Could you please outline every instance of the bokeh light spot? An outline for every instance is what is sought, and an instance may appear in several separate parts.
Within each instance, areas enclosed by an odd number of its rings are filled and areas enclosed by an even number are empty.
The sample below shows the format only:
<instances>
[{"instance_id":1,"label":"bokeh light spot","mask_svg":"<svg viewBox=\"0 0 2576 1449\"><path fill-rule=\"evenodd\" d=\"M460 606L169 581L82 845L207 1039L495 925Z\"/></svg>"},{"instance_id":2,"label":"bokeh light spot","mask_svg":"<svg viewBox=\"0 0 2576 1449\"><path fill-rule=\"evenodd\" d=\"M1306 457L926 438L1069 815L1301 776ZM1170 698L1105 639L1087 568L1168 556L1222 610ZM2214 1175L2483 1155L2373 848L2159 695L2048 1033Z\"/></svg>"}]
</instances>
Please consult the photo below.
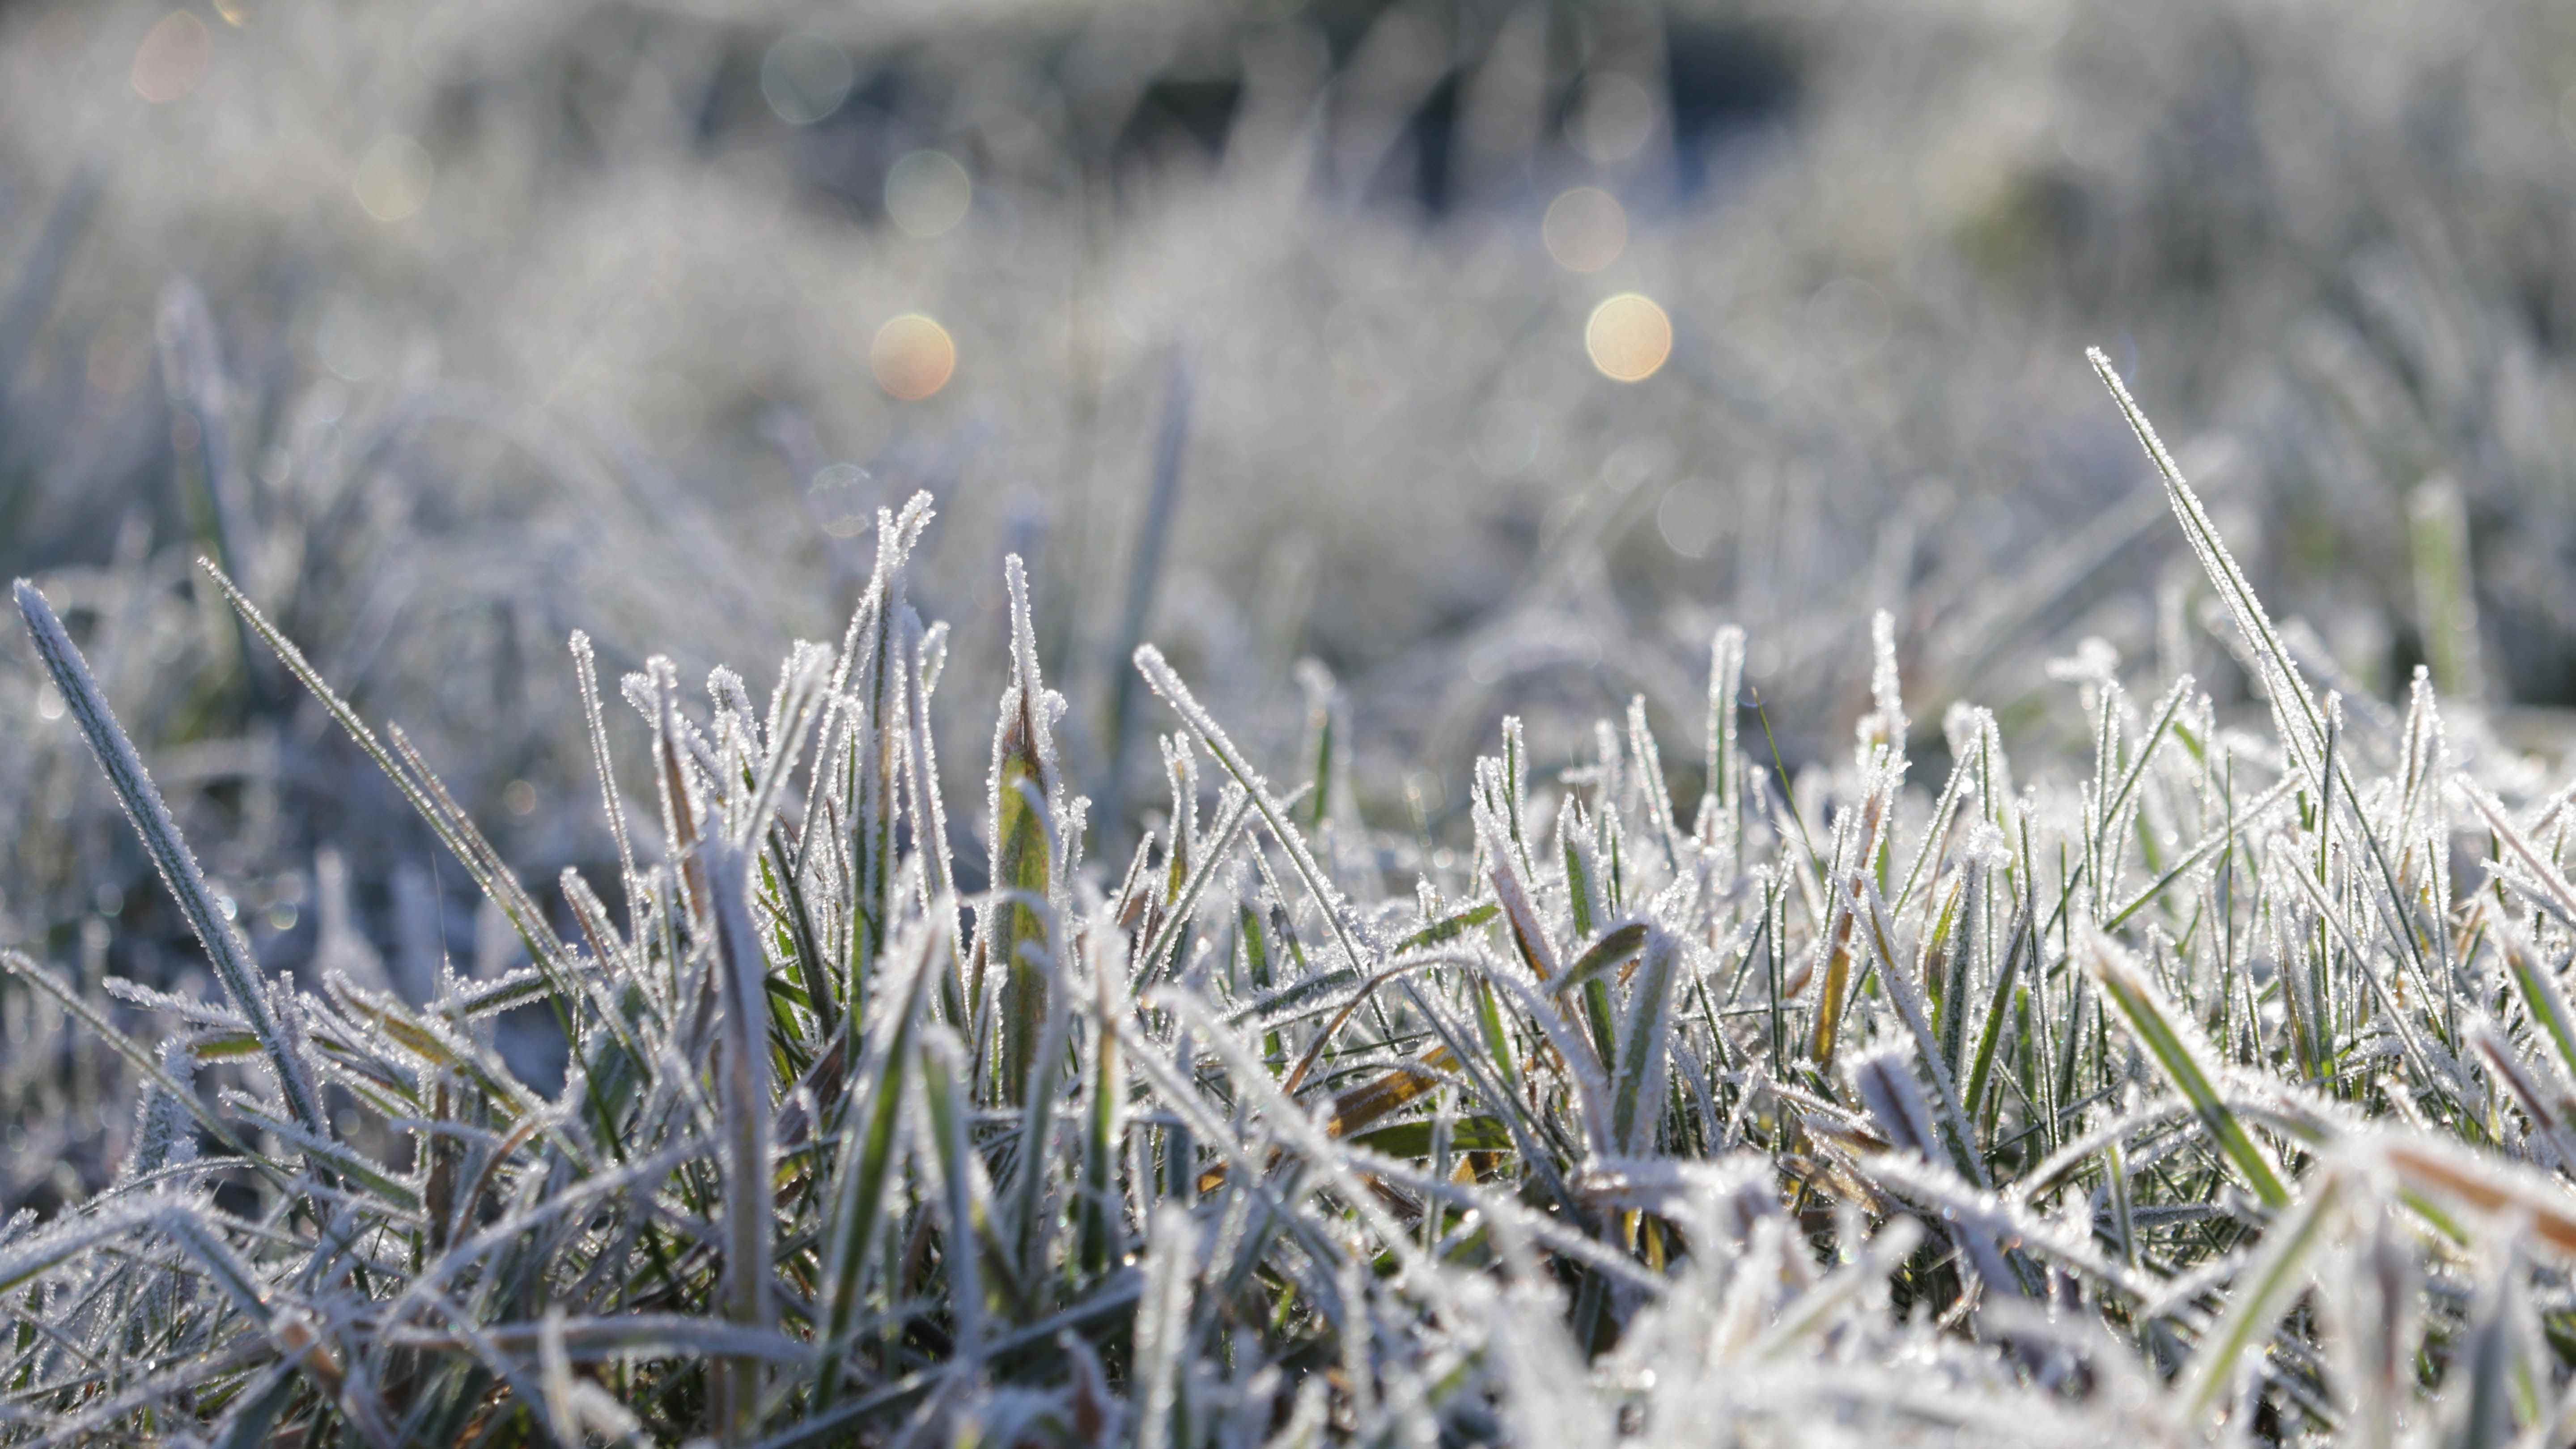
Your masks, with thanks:
<instances>
[{"instance_id":1,"label":"bokeh light spot","mask_svg":"<svg viewBox=\"0 0 2576 1449\"><path fill-rule=\"evenodd\" d=\"M1670 319L1662 307L1644 295L1632 292L1615 295L1600 303L1590 315L1585 330L1585 346L1592 363L1605 376L1619 382L1639 382L1657 373L1670 355L1673 337Z\"/></svg>"},{"instance_id":2,"label":"bokeh light spot","mask_svg":"<svg viewBox=\"0 0 2576 1449\"><path fill-rule=\"evenodd\" d=\"M936 394L950 380L957 359L952 337L940 323L921 313L906 313L890 320L878 330L870 350L870 366L879 385L890 395L902 401L918 401Z\"/></svg>"},{"instance_id":3,"label":"bokeh light spot","mask_svg":"<svg viewBox=\"0 0 2576 1449\"><path fill-rule=\"evenodd\" d=\"M154 24L146 33L135 54L130 77L134 89L145 101L157 105L179 100L194 90L202 79L211 60L212 37L203 23L187 11L173 11Z\"/></svg>"},{"instance_id":4,"label":"bokeh light spot","mask_svg":"<svg viewBox=\"0 0 2576 1449\"><path fill-rule=\"evenodd\" d=\"M838 110L855 83L855 65L846 50L833 40L812 33L800 32L781 37L764 55L760 75L761 92L775 114L790 125L805 126L819 122Z\"/></svg>"},{"instance_id":5,"label":"bokeh light spot","mask_svg":"<svg viewBox=\"0 0 2576 1449\"><path fill-rule=\"evenodd\" d=\"M1724 518L1715 485L1701 477L1678 482L1666 491L1656 510L1656 525L1661 538L1678 556L1694 560L1706 559L1721 534Z\"/></svg>"},{"instance_id":6,"label":"bokeh light spot","mask_svg":"<svg viewBox=\"0 0 2576 1449\"><path fill-rule=\"evenodd\" d=\"M416 140L396 133L378 141L361 161L353 177L352 188L361 207L378 222L397 222L417 214L427 203L433 176L433 164L427 151Z\"/></svg>"},{"instance_id":7,"label":"bokeh light spot","mask_svg":"<svg viewBox=\"0 0 2576 1449\"><path fill-rule=\"evenodd\" d=\"M1542 239L1551 257L1567 269L1581 273L1594 273L1614 263L1624 250L1628 236L1624 208L1611 194L1594 187L1576 187L1561 194L1549 205L1542 222Z\"/></svg>"},{"instance_id":8,"label":"bokeh light spot","mask_svg":"<svg viewBox=\"0 0 2576 1449\"><path fill-rule=\"evenodd\" d=\"M876 487L871 473L855 464L837 463L817 470L806 492L809 511L826 534L836 538L850 538L861 534L871 521L871 511L876 501Z\"/></svg>"},{"instance_id":9,"label":"bokeh light spot","mask_svg":"<svg viewBox=\"0 0 2576 1449\"><path fill-rule=\"evenodd\" d=\"M1611 165L1637 154L1654 132L1660 111L1660 101L1642 81L1629 75L1614 73L1594 76L1584 87L1584 98L1573 127L1575 145L1596 164Z\"/></svg>"},{"instance_id":10,"label":"bokeh light spot","mask_svg":"<svg viewBox=\"0 0 2576 1449\"><path fill-rule=\"evenodd\" d=\"M972 197L972 181L962 164L939 150L921 150L904 155L891 166L884 187L885 206L890 217L906 234L925 239L939 236L953 229L966 216Z\"/></svg>"}]
</instances>

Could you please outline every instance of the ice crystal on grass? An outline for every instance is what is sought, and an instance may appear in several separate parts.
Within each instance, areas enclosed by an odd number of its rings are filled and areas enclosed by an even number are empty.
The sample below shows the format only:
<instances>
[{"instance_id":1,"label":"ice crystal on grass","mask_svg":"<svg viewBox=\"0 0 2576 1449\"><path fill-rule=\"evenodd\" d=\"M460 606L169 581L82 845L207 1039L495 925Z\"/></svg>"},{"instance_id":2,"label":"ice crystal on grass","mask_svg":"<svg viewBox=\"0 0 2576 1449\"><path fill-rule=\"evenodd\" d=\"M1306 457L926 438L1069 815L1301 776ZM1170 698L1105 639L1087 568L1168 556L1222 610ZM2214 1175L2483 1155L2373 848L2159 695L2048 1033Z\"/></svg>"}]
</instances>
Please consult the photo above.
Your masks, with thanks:
<instances>
[{"instance_id":1,"label":"ice crystal on grass","mask_svg":"<svg viewBox=\"0 0 2576 1449\"><path fill-rule=\"evenodd\" d=\"M1459 837L1371 820L1328 676L1286 791L1150 643L1132 662L1174 719L1158 813L1090 821L1053 744L1069 710L1038 674L1041 607L1016 556L1003 566L1008 661L992 739L979 868L955 857L936 744L978 724L934 705L947 641L909 602L928 500L878 515L879 558L839 648L798 644L768 688L721 670L694 701L660 658L625 681L636 718L604 716L588 638L571 650L617 880L565 872L551 901L519 882L399 728L371 726L220 572L231 606L387 775L521 940L528 964L409 998L334 970L310 990L261 974L59 619L28 584L17 602L59 692L216 970L214 1001L111 981L116 1017L58 966L12 951L7 970L125 1062L144 1086L126 1166L97 1197L0 1233L0 1436L180 1441L915 1443L1909 1443L2556 1442L2574 1422L2576 1139L2575 893L2561 855L2566 808L2482 747L2456 764L2421 679L2402 721L2319 701L2142 413L2100 360L2271 702L2271 738L2233 731L2191 677L2125 678L2107 655L2069 673L2091 748L2081 766L2017 773L1995 715L1954 705L1935 742L1908 721L1890 615L1873 631L1870 702L1847 766L1789 782L1750 748L1748 636L1715 631L1702 739L1666 741L1643 697L1573 757L1540 760L1516 719L1471 763ZM558 1087L527 1081L494 1045L502 1017L546 1013L569 1055ZM1664 763L1702 760L1687 827ZM2489 871L2455 887L2453 855L2475 842ZM1946 743L1939 780L1908 773Z\"/></svg>"}]
</instances>

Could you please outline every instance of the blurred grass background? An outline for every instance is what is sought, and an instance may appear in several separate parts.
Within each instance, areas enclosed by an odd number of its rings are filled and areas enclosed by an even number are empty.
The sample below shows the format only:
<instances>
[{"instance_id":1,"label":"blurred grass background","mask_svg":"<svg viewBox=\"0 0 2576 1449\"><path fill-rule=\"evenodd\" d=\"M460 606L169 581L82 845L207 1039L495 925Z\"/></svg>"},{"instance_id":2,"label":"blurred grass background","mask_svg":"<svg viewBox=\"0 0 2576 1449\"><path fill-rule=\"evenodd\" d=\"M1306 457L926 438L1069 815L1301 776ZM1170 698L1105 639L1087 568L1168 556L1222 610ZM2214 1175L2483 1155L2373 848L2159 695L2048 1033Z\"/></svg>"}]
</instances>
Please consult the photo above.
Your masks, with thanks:
<instances>
[{"instance_id":1,"label":"blurred grass background","mask_svg":"<svg viewBox=\"0 0 2576 1449\"><path fill-rule=\"evenodd\" d=\"M604 859L562 641L587 628L614 669L666 651L690 674L839 634L880 507L928 488L945 516L919 574L957 628L948 698L980 710L1001 679L1000 556L1031 559L1075 771L1099 797L1151 760L1118 713L1128 646L1152 637L1282 764L1311 712L1287 666L1312 656L1339 681L1370 825L1446 829L1463 809L1463 766L1498 708L1529 711L1542 758L1583 748L1568 726L1645 692L1658 728L1689 737L1710 627L1735 619L1787 765L1842 748L1865 703L1868 616L1895 609L1916 719L1971 696L2006 713L2083 641L2193 669L2244 697L2134 446L2079 357L2102 342L2179 444L2242 558L2333 683L2385 698L2419 661L2543 742L2576 696L2576 516L2565 459L2576 433L2576 12L2543 3L1573 3L947 4L21 4L0 17L0 567L37 577L68 616L270 966L372 963L415 992L439 969L497 971L512 948L387 789L259 659L186 564L213 551L370 716L399 721L532 880ZM0 939L147 981L185 983L195 960L21 638L0 640ZM9 1054L0 1203L46 1200L98 1166L115 1095L64 1086L111 1064ZM56 1040L39 1007L6 998L11 1040Z\"/></svg>"}]
</instances>

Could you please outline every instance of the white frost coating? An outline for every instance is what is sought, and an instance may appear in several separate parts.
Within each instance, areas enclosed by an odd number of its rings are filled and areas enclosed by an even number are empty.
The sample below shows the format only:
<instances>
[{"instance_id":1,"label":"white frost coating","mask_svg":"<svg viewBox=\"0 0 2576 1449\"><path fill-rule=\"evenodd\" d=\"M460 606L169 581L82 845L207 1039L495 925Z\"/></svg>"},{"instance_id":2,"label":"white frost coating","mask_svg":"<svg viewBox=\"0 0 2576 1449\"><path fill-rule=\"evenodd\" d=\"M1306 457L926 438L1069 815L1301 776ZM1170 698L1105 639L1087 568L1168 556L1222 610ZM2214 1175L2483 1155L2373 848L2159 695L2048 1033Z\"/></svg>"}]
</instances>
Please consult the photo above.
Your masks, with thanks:
<instances>
[{"instance_id":1,"label":"white frost coating","mask_svg":"<svg viewBox=\"0 0 2576 1449\"><path fill-rule=\"evenodd\" d=\"M1648 722L1645 698L1640 694L1631 698L1627 716L1627 739L1629 754L1634 757L1640 790L1655 841L1668 870L1677 872L1684 851L1659 753Z\"/></svg>"},{"instance_id":2,"label":"white frost coating","mask_svg":"<svg viewBox=\"0 0 2576 1449\"><path fill-rule=\"evenodd\" d=\"M1362 948L1338 891L1320 869L1274 793L1195 698L1156 647L1148 643L1138 648L1134 661L1158 694L1162 695L1209 750L1253 797L1256 808L1293 863L1332 929L1351 968L1364 972L1372 968L1376 955Z\"/></svg>"},{"instance_id":3,"label":"white frost coating","mask_svg":"<svg viewBox=\"0 0 2576 1449\"><path fill-rule=\"evenodd\" d=\"M1720 627L1712 638L1706 735L1705 781L1700 830L1703 842L1720 850L1721 869L1730 873L1740 869L1743 841L1743 768L1738 739L1738 719L1746 641L1745 630L1733 624Z\"/></svg>"},{"instance_id":4,"label":"white frost coating","mask_svg":"<svg viewBox=\"0 0 2576 1449\"><path fill-rule=\"evenodd\" d=\"M2304 773L2314 778L2323 768L2324 721L2282 639L2242 571L2229 552L2196 492L2191 488L2154 428L2100 348L2091 348L2086 354L2159 472L2186 537L2252 651L2279 724L2279 735Z\"/></svg>"},{"instance_id":5,"label":"white frost coating","mask_svg":"<svg viewBox=\"0 0 2576 1449\"><path fill-rule=\"evenodd\" d=\"M629 690L668 794L668 840L644 829L625 937L578 866L541 908L390 729L389 748L292 655L298 674L415 800L477 884L546 939L578 929L573 969L461 980L419 1007L324 970L324 991L253 985L288 1058L356 1120L343 1141L309 1132L264 1084L189 1083L263 1051L248 1015L3 954L15 1074L107 1053L58 1052L52 1021L102 1044L147 1089L127 1176L58 1225L0 1227L11 1310L36 1330L0 1345L0 1439L300 1436L306 1443L510 1425L565 1436L742 1442L2182 1443L2389 1423L2454 1426L2576 1252L2576 1015L2557 964L2576 948L2575 796L2484 745L2447 759L2430 692L2345 736L2330 701L2331 770L2159 679L2151 707L2099 650L2060 755L2014 786L2001 728L1972 704L1943 715L1946 780L1906 774L1897 683L1881 666L1857 758L1812 762L1796 788L1806 820L1742 757L1742 635L1710 641L1708 775L1690 837L1658 800L1659 759L1644 713L1506 724L1461 795L1386 829L1380 753L1336 718L1330 852L1307 853L1298 798L1270 791L1232 740L1285 741L1293 708L1229 737L1156 653L1137 666L1179 712L1170 853L1112 899L1075 863L1079 807L1064 801L1037 1067L1010 1080L991 1003L961 992L932 695L943 635L902 597L926 503L885 519L878 581L844 654L801 645L765 708L717 675L714 712L683 718L664 662ZM1061 775L1024 569L1005 569L1009 654L961 660ZM512 1016L562 1013L562 1090L531 1088L503 1051ZM2552 1396L2489 1395L2510 1436L2545 1440ZM2444 874L2493 838L2499 876L2455 897ZM1839 952L1834 1070L1811 977ZM1271 840L1324 910L1286 909ZM1191 762L1203 744L1224 772L1212 821ZM611 774L594 682L583 703L598 773ZM2459 1261L2485 1264L2491 1291L2462 1293Z\"/></svg>"},{"instance_id":6,"label":"white frost coating","mask_svg":"<svg viewBox=\"0 0 2576 1449\"><path fill-rule=\"evenodd\" d=\"M1053 729L1068 708L1062 695L1045 688L1036 655L1035 636L1025 565L1016 553L1004 559L1011 623L1011 678L996 727L988 804L988 820L1000 819L999 785L1005 747L1015 726L1023 734L1036 760L1050 822L1062 819L1064 811L1063 772L1053 742Z\"/></svg>"},{"instance_id":7,"label":"white frost coating","mask_svg":"<svg viewBox=\"0 0 2576 1449\"><path fill-rule=\"evenodd\" d=\"M1873 614L1871 629L1873 663L1871 681L1873 711L1862 721L1859 732L1864 749L1873 744L1901 750L1904 746L1908 722L1903 712L1896 645L1894 616L1890 610L1880 609Z\"/></svg>"},{"instance_id":8,"label":"white frost coating","mask_svg":"<svg viewBox=\"0 0 2576 1449\"><path fill-rule=\"evenodd\" d=\"M798 646L784 669L772 709L767 744L767 755L756 775L756 791L736 833L737 846L755 851L768 829L814 720L831 658L818 647Z\"/></svg>"},{"instance_id":9,"label":"white frost coating","mask_svg":"<svg viewBox=\"0 0 2576 1449\"><path fill-rule=\"evenodd\" d=\"M216 903L216 895L135 750L115 718L76 646L34 584L21 578L14 586L15 603L42 659L163 882L195 934L234 1008L250 1023L299 1122L326 1138L332 1132L307 1065L292 1049L267 1002L263 975L248 943Z\"/></svg>"},{"instance_id":10,"label":"white frost coating","mask_svg":"<svg viewBox=\"0 0 2576 1449\"><path fill-rule=\"evenodd\" d=\"M927 638L916 615L908 608L904 613L904 655L917 683L906 693L910 707L906 724L906 806L928 844L921 854L925 910L944 902L951 940L964 940L960 906L955 895L955 872L929 709L939 660L925 655L935 647L944 648L944 639Z\"/></svg>"}]
</instances>

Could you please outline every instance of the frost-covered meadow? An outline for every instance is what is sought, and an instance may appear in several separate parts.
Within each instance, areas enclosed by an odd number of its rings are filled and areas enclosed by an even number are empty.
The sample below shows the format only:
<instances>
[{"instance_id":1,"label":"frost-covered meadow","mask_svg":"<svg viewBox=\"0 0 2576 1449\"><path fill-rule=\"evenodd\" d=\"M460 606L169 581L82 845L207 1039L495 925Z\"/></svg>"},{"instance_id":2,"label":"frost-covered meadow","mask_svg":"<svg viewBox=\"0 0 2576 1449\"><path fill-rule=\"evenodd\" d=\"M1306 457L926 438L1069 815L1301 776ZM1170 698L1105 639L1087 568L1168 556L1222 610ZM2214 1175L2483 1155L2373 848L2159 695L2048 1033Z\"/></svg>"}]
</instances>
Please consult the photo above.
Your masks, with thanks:
<instances>
[{"instance_id":1,"label":"frost-covered meadow","mask_svg":"<svg viewBox=\"0 0 2576 1449\"><path fill-rule=\"evenodd\" d=\"M339 13L227 2L0 12L0 566L19 576L0 684L0 1441L132 1443L2194 1443L2557 1444L2576 1434L2576 890L2569 443L2576 440L2576 30L2550 6L1509 4L878 8L449 5Z\"/></svg>"}]
</instances>

